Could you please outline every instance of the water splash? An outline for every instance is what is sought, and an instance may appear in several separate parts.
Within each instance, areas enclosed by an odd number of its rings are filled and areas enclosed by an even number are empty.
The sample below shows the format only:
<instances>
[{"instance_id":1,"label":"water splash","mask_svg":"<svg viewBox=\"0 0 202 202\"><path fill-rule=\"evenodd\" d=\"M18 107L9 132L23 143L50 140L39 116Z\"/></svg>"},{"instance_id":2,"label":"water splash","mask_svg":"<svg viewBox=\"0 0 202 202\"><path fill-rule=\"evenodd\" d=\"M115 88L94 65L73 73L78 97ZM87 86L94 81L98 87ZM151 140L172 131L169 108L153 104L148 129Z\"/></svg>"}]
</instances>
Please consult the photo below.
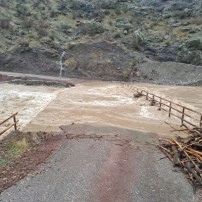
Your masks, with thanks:
<instances>
[{"instance_id":1,"label":"water splash","mask_svg":"<svg viewBox=\"0 0 202 202\"><path fill-rule=\"evenodd\" d=\"M59 60L60 68L60 72L59 76L61 77L63 73L64 70L63 65L63 59L65 55L65 51L63 51L60 57L60 62Z\"/></svg>"}]
</instances>

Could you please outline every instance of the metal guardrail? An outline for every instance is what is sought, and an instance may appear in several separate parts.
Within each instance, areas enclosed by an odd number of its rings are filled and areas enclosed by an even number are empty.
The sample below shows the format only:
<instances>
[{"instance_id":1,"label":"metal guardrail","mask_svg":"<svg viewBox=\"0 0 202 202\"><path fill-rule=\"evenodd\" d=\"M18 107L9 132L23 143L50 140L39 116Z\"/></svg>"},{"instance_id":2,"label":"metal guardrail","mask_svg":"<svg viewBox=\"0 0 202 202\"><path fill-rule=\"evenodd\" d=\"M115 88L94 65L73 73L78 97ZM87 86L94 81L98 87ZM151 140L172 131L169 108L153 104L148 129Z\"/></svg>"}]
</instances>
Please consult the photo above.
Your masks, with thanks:
<instances>
[{"instance_id":1,"label":"metal guardrail","mask_svg":"<svg viewBox=\"0 0 202 202\"><path fill-rule=\"evenodd\" d=\"M15 131L17 131L17 126L18 120L17 122L16 116L18 113L19 112L16 113L12 115L6 119L2 121L0 121L0 126L7 122L8 121L13 118L13 122L15 122L7 127L7 128L0 132L0 136L10 129L10 128L14 127Z\"/></svg>"},{"instance_id":2,"label":"metal guardrail","mask_svg":"<svg viewBox=\"0 0 202 202\"><path fill-rule=\"evenodd\" d=\"M157 104L159 104L159 110L163 110L168 112L169 117L171 117L171 115L181 120L181 123L182 125L186 123L187 124L193 127L202 127L202 113L198 112L194 110L176 103L164 98L148 92L144 90L139 90L141 89L136 88L137 93L139 93L144 96L145 96L147 100L149 100L153 101ZM186 120L189 119L191 120Z\"/></svg>"}]
</instances>

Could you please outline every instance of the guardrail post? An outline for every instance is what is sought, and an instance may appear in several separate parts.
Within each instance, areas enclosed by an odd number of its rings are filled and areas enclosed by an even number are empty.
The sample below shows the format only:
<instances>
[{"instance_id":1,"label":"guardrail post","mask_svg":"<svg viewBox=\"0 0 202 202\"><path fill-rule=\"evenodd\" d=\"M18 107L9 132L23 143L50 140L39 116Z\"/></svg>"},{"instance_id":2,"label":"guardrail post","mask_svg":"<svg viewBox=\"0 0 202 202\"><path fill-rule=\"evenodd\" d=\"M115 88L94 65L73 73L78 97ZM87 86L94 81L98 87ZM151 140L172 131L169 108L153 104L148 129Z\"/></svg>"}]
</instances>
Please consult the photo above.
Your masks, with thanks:
<instances>
[{"instance_id":1,"label":"guardrail post","mask_svg":"<svg viewBox=\"0 0 202 202\"><path fill-rule=\"evenodd\" d=\"M16 116L14 114L13 118L14 124L14 128L16 132L17 130L17 125Z\"/></svg>"},{"instance_id":2,"label":"guardrail post","mask_svg":"<svg viewBox=\"0 0 202 202\"><path fill-rule=\"evenodd\" d=\"M202 116L201 114L200 120L199 127L202 127Z\"/></svg>"},{"instance_id":3,"label":"guardrail post","mask_svg":"<svg viewBox=\"0 0 202 202\"><path fill-rule=\"evenodd\" d=\"M162 98L160 98L160 103L159 110L161 110L162 102Z\"/></svg>"},{"instance_id":4,"label":"guardrail post","mask_svg":"<svg viewBox=\"0 0 202 202\"><path fill-rule=\"evenodd\" d=\"M169 112L169 118L172 115L176 117L181 120L182 124L185 122L191 126L196 127L197 127L194 123L190 122L184 118L187 116L194 120L195 121L200 121L198 125L202 128L202 114L197 111L194 110L181 105L174 102L172 102L168 100L154 94L148 92L144 90L139 89L137 92L141 92L146 98L146 100L149 100L149 95L151 95L151 99L155 100L154 99L156 96L156 101L158 100L157 98L159 98L159 110L163 110L167 112ZM192 116L192 115L187 114L186 115L187 111L191 111L200 116L197 119ZM176 111L180 113L180 115L179 116L175 115L176 114L171 112L173 111ZM177 110L174 106L176 105L177 106L182 108L182 111L177 108ZM166 106L166 108L165 108L161 106Z\"/></svg>"},{"instance_id":5,"label":"guardrail post","mask_svg":"<svg viewBox=\"0 0 202 202\"><path fill-rule=\"evenodd\" d=\"M170 101L169 110L169 118L171 115L172 103Z\"/></svg>"},{"instance_id":6,"label":"guardrail post","mask_svg":"<svg viewBox=\"0 0 202 202\"><path fill-rule=\"evenodd\" d=\"M182 113L182 117L181 122L183 126L185 112L185 107L183 107Z\"/></svg>"}]
</instances>

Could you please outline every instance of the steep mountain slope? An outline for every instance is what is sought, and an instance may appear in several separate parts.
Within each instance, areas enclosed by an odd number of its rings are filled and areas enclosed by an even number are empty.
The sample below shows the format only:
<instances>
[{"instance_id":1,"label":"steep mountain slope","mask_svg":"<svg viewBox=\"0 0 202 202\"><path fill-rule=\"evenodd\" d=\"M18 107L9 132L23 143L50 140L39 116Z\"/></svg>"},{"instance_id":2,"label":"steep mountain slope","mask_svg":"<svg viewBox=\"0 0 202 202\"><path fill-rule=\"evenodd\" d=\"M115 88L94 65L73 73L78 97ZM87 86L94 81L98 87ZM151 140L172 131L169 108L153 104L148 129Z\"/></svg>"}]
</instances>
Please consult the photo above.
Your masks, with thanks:
<instances>
[{"instance_id":1,"label":"steep mountain slope","mask_svg":"<svg viewBox=\"0 0 202 202\"><path fill-rule=\"evenodd\" d=\"M0 70L14 71L43 74L58 75L60 66L59 62L62 52L65 51L65 56L61 58L64 68L63 75L69 76L93 78L112 80L136 80L156 82L155 71L160 75L162 74L161 69L151 69L154 74L148 74L149 64L146 72L142 65L153 60L163 62L174 62L189 63L200 67L193 67L196 71L196 75L201 75L202 55L202 0L196 0L105 0L7 0L0 0ZM166 70L170 67L174 71L178 72L175 63L170 63ZM186 69L188 75L193 70ZM160 83L167 82L164 80L160 79ZM196 82L200 81L200 76L196 79Z\"/></svg>"}]
</instances>

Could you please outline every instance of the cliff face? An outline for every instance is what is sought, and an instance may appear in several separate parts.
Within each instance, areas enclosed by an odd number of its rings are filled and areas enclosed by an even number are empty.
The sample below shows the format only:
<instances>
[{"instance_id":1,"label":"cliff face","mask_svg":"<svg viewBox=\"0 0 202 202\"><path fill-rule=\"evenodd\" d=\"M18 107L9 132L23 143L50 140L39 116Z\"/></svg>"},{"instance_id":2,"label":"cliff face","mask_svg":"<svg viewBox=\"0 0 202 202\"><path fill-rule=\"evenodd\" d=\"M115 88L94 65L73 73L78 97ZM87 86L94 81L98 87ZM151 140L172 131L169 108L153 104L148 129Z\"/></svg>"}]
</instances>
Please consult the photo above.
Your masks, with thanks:
<instances>
[{"instance_id":1,"label":"cliff face","mask_svg":"<svg viewBox=\"0 0 202 202\"><path fill-rule=\"evenodd\" d=\"M59 67L59 59L62 52L65 51L65 56L62 61L65 69L64 74L71 76L106 79L127 80L138 80L137 76L140 75L140 64L151 61L188 63L199 66L202 65L202 41L200 37L202 33L202 0L98 0L32 0L0 0L0 70L2 70L57 75ZM146 80L152 80L152 78L148 79L148 75L144 75Z\"/></svg>"}]
</instances>

